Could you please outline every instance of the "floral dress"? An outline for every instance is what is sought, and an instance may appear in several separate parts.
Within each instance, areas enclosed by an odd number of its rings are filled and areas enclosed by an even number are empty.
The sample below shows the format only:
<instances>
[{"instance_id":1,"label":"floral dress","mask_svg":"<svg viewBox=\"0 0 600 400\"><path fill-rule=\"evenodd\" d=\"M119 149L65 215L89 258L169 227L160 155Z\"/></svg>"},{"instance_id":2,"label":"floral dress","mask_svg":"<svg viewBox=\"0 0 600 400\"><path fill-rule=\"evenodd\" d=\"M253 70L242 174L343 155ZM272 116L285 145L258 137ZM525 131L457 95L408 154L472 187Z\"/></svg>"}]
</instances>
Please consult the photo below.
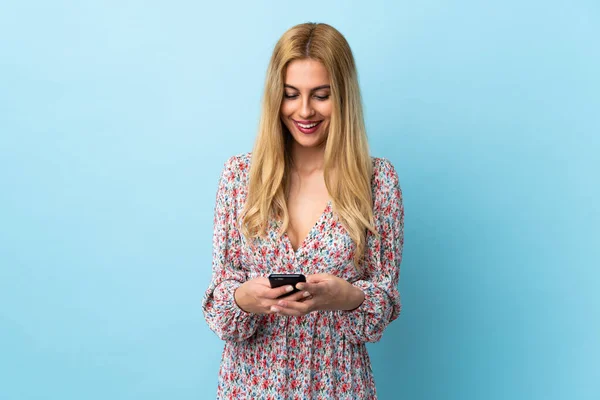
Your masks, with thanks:
<instances>
[{"instance_id":1,"label":"floral dress","mask_svg":"<svg viewBox=\"0 0 600 400\"><path fill-rule=\"evenodd\" d=\"M281 221L271 221L267 236L255 241L246 241L235 224L244 206L247 194L251 153L230 157L226 163L219 182L214 222L212 279L203 299L203 312L210 328L225 342L218 381L217 399L377 399L370 361L365 343L378 341L387 325L399 316L401 308L400 296L397 289L403 244L404 211L397 173L389 160L373 157L372 190L375 224L379 237L368 231L365 261L358 272L353 261L355 246L347 231L339 221L330 201L308 235L295 252L286 234L277 238ZM365 300L357 309L350 311L317 311L298 317L246 313L238 307L234 299L234 290L247 280L271 273L330 273L347 280L365 293Z\"/></svg>"}]
</instances>

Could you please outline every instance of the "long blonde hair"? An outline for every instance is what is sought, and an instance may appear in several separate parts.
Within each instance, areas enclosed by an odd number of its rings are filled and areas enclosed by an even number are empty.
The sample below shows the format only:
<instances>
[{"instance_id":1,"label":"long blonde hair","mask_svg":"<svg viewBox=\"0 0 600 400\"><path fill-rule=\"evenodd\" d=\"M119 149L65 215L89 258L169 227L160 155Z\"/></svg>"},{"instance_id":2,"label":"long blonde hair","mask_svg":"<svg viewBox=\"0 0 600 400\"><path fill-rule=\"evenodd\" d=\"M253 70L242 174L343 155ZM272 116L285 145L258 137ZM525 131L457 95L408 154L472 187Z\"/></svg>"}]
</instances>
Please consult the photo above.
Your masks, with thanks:
<instances>
[{"instance_id":1,"label":"long blonde hair","mask_svg":"<svg viewBox=\"0 0 600 400\"><path fill-rule=\"evenodd\" d=\"M284 79L286 68L291 61L308 58L321 62L329 73L333 107L325 149L324 176L326 186L332 201L333 208L356 245L355 262L358 267L365 252L367 229L376 234L373 222L371 185L372 163L369 152L355 62L350 47L341 33L329 25L321 23L305 23L293 27L283 34L274 49L267 71L258 135L253 150L250 171L248 196L241 221L241 231L247 239L262 236L268 228L270 218L278 218L283 222L279 234L283 234L287 229L289 222L286 195L289 185L291 162L288 146L290 135L280 119L280 111L284 94Z\"/></svg>"}]
</instances>

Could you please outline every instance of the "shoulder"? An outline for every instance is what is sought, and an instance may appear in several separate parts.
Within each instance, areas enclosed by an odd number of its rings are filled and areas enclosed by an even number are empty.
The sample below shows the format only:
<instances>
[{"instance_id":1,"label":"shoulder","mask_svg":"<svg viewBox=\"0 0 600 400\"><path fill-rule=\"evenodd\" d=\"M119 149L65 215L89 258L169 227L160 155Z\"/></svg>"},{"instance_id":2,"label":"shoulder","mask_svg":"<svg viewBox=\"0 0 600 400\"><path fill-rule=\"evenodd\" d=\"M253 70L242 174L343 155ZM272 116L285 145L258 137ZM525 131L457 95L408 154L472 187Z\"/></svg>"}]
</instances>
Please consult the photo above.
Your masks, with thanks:
<instances>
[{"instance_id":1,"label":"shoulder","mask_svg":"<svg viewBox=\"0 0 600 400\"><path fill-rule=\"evenodd\" d=\"M240 172L242 173L248 170L250 165L251 159L251 152L243 153L242 154L234 155L230 157L226 160L224 168L232 172Z\"/></svg>"},{"instance_id":2,"label":"shoulder","mask_svg":"<svg viewBox=\"0 0 600 400\"><path fill-rule=\"evenodd\" d=\"M373 205L373 213L380 219L387 219L391 218L401 223L403 218L403 197L399 181L398 175L394 166L390 161L384 158L380 158L372 157L373 165L372 187Z\"/></svg>"},{"instance_id":3,"label":"shoulder","mask_svg":"<svg viewBox=\"0 0 600 400\"><path fill-rule=\"evenodd\" d=\"M243 183L247 181L249 173L251 158L251 153L244 153L232 156L227 159L224 165L222 173L222 178L226 179L229 182L238 183Z\"/></svg>"},{"instance_id":4,"label":"shoulder","mask_svg":"<svg viewBox=\"0 0 600 400\"><path fill-rule=\"evenodd\" d=\"M387 158L371 157L373 166L372 177L372 188L375 193L392 190L399 188L399 180L397 172L392 163Z\"/></svg>"}]
</instances>

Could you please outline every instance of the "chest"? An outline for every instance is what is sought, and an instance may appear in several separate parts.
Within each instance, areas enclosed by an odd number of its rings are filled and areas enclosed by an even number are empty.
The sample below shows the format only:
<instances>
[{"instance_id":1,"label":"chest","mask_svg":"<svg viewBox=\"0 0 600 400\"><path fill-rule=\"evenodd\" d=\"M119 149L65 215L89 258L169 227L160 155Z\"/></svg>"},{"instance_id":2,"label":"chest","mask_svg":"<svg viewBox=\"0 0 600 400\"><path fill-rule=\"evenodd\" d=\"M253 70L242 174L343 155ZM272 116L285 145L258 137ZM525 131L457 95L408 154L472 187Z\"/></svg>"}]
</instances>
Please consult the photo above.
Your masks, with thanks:
<instances>
[{"instance_id":1,"label":"chest","mask_svg":"<svg viewBox=\"0 0 600 400\"><path fill-rule=\"evenodd\" d=\"M292 182L286 196L289 221L283 236L279 236L280 220L271 219L266 236L249 241L242 237L242 263L247 270L250 278L267 275L271 273L301 273L305 274L324 273L334 274L350 281L357 280L357 272L353 260L355 246L347 231L339 221L323 179Z\"/></svg>"},{"instance_id":2,"label":"chest","mask_svg":"<svg viewBox=\"0 0 600 400\"><path fill-rule=\"evenodd\" d=\"M287 199L287 203L289 218L289 223L287 231L287 235L295 251L298 249L315 225L323 215L327 207L330 198L322 176L316 176L309 179L292 179L289 192Z\"/></svg>"}]
</instances>

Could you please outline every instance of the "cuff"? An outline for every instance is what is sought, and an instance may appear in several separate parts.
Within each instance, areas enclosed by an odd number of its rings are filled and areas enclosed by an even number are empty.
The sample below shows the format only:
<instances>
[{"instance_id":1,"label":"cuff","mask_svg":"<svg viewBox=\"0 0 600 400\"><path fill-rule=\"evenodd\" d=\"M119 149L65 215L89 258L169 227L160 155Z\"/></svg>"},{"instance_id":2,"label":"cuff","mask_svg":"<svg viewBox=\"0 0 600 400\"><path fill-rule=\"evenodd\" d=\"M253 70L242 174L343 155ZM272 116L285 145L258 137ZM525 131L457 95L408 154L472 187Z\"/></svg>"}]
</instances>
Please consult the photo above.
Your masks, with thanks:
<instances>
[{"instance_id":1,"label":"cuff","mask_svg":"<svg viewBox=\"0 0 600 400\"><path fill-rule=\"evenodd\" d=\"M365 311L368 312L373 311L374 307L371 294L373 290L374 286L371 282L364 280L359 280L352 283L352 285L362 290L364 294L364 299L362 303L355 309L342 311L345 315L352 316L356 316L364 313Z\"/></svg>"}]
</instances>

